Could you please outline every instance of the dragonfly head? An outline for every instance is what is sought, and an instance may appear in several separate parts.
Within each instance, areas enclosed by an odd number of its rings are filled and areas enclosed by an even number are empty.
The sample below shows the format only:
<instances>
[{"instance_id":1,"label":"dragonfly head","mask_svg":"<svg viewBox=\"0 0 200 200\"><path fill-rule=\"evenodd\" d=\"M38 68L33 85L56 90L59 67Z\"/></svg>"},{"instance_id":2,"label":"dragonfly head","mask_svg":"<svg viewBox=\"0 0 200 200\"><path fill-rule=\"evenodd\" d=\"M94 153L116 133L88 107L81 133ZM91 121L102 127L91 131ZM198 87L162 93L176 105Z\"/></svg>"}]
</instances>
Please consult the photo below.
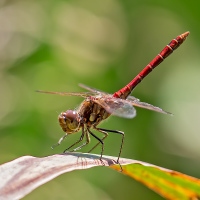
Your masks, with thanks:
<instances>
[{"instance_id":1,"label":"dragonfly head","mask_svg":"<svg viewBox=\"0 0 200 200\"><path fill-rule=\"evenodd\" d=\"M72 133L78 131L78 130L80 126L79 114L75 111L71 110L67 110L67 111L61 113L58 118L59 120L60 125L62 128L64 132L68 133Z\"/></svg>"}]
</instances>

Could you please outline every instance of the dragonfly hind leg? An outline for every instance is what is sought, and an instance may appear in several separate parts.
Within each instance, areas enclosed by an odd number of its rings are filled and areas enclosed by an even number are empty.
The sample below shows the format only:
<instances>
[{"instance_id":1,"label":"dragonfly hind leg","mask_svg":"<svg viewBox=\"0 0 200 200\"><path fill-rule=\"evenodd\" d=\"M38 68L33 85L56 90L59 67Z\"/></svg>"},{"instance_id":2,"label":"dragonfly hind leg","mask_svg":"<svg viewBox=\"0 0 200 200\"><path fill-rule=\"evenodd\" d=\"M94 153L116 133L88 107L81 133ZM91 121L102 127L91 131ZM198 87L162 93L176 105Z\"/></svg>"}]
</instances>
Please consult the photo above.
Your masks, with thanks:
<instances>
[{"instance_id":1,"label":"dragonfly hind leg","mask_svg":"<svg viewBox=\"0 0 200 200\"><path fill-rule=\"evenodd\" d=\"M122 150L124 141L124 132L120 131L107 129L99 128L94 127L94 129L106 135L100 140L104 140L108 135L107 131L108 132L117 133L122 135L122 140L120 150L117 161L117 163L119 163L119 159L121 155ZM102 142L100 142L96 144L89 152L90 152L100 144Z\"/></svg>"},{"instance_id":2,"label":"dragonfly hind leg","mask_svg":"<svg viewBox=\"0 0 200 200\"><path fill-rule=\"evenodd\" d=\"M91 132L89 128L88 127L88 132L95 138L99 141L88 153L92 151L97 145L101 143L102 144L102 148L100 160L102 161L102 157L104 149L104 144L103 140L104 138L105 140L105 137L109 134L107 133L103 133L106 134L104 137L103 139L102 139L101 139L95 135L95 134Z\"/></svg>"},{"instance_id":3,"label":"dragonfly hind leg","mask_svg":"<svg viewBox=\"0 0 200 200\"><path fill-rule=\"evenodd\" d=\"M100 128L101 131L112 132L113 133L117 133L121 135L122 135L122 140L120 150L117 161L118 165L119 163L119 159L121 155L122 150L124 141L124 135L125 137L124 132L115 130L112 130Z\"/></svg>"},{"instance_id":4,"label":"dragonfly hind leg","mask_svg":"<svg viewBox=\"0 0 200 200\"><path fill-rule=\"evenodd\" d=\"M99 140L101 138L97 139L100 141L93 147L93 148L88 151L88 153L89 153L95 149L100 143L103 143L101 142L102 141L109 135L108 134L107 132L102 130L99 128L94 127L94 129L104 134L105 136L101 139L101 141ZM96 137L95 136L95 138L96 138Z\"/></svg>"},{"instance_id":5,"label":"dragonfly hind leg","mask_svg":"<svg viewBox=\"0 0 200 200\"><path fill-rule=\"evenodd\" d=\"M117 161L117 163L119 163L119 159L121 155L122 150L124 141L124 132L120 131L106 129L93 127L95 128L94 129L104 134L105 136L101 139L99 138L88 130L92 136L96 138L96 139L100 141L89 151L87 152L89 153L94 149L101 143L103 145L102 148L101 159L102 157L104 148L104 144L103 140L108 136L108 133L106 132L111 132L121 134L123 136L122 139L120 150L119 155Z\"/></svg>"}]
</instances>

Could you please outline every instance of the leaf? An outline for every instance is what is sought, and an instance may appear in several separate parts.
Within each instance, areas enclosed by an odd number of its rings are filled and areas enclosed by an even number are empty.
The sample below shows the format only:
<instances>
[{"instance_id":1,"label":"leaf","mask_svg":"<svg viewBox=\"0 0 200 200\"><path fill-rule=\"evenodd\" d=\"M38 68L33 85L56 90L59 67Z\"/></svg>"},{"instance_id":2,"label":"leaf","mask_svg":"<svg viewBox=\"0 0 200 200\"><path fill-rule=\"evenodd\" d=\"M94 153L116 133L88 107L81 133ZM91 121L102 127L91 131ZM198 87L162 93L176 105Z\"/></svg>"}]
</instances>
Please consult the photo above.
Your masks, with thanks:
<instances>
[{"instance_id":1,"label":"leaf","mask_svg":"<svg viewBox=\"0 0 200 200\"><path fill-rule=\"evenodd\" d=\"M142 163L136 161L136 163L123 166L123 173L131 177L147 186L167 199L176 200L174 199L179 200L179 199L184 200L196 200L200 198L200 180L196 178L191 177L175 171L170 170L156 166ZM111 166L111 168L118 170L120 170L120 166Z\"/></svg>"},{"instance_id":2,"label":"leaf","mask_svg":"<svg viewBox=\"0 0 200 200\"><path fill-rule=\"evenodd\" d=\"M24 156L7 163L0 165L0 200L14 199L18 199L22 198L36 188L43 184L64 173L75 170L86 169L97 166L109 166L114 169L120 171L121 169L119 165L116 165L117 157L104 156L102 161L99 160L100 156L93 154L71 153L64 154L58 154L40 158L29 156ZM123 167L123 173L139 181L160 194L164 197L170 199L197 199L200 195L200 180L171 170L166 169L140 161L121 158L120 163Z\"/></svg>"}]
</instances>

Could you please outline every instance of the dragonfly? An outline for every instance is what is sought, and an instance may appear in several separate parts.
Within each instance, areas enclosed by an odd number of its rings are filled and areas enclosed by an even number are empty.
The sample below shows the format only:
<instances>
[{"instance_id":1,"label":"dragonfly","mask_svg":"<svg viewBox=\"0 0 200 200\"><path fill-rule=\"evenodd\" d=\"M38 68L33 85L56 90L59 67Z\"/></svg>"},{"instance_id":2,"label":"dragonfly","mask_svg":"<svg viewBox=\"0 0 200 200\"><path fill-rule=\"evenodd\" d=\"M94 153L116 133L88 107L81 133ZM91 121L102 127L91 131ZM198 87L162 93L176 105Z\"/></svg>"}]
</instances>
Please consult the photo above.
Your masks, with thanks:
<instances>
[{"instance_id":1,"label":"dragonfly","mask_svg":"<svg viewBox=\"0 0 200 200\"><path fill-rule=\"evenodd\" d=\"M133 118L137 115L134 106L139 107L158 112L166 114L172 114L165 111L158 107L152 105L148 103L142 102L138 99L130 95L134 88L156 67L167 57L176 49L182 44L189 34L189 32L185 32L174 39L135 77L132 81L123 88L113 94L110 94L87 86L79 83L79 86L89 91L86 92L76 93L66 93L43 91L39 90L36 92L52 94L65 95L77 96L85 98L77 110L68 110L60 114L58 118L61 127L65 134L63 137L61 137L57 144L52 147L52 148L60 144L67 136L80 131L81 129L81 136L79 140L63 151L65 152L71 152L76 151L80 149L86 145L90 143L90 136L94 137L97 141L97 143L88 153L95 149L101 143L101 154L100 158L101 162L104 150L104 140L108 135L108 133L116 133L121 135L122 139L119 153L117 163L119 163L119 159L121 155L122 150L125 136L124 132L116 130L111 130L97 127L102 121L106 119L111 115L113 115L125 118ZM93 133L93 129L103 134L102 139ZM85 142L76 148L72 149L74 146L79 144L86 136L86 142Z\"/></svg>"}]
</instances>

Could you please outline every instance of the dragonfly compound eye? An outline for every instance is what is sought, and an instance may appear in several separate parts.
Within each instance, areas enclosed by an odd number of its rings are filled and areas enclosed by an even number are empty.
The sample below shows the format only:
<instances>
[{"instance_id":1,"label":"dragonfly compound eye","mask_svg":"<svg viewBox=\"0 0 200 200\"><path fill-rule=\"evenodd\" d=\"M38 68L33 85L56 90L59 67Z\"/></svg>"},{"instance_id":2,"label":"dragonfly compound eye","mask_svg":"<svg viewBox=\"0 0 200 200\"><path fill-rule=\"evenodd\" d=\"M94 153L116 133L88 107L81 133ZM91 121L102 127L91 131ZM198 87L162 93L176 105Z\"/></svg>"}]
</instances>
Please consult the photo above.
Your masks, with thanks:
<instances>
[{"instance_id":1,"label":"dragonfly compound eye","mask_svg":"<svg viewBox=\"0 0 200 200\"><path fill-rule=\"evenodd\" d=\"M66 112L62 112L59 116L59 121L60 125L62 128L64 132L68 133L72 133L74 132L79 128L80 124L79 120L79 116L77 112L72 110L67 110Z\"/></svg>"}]
</instances>

